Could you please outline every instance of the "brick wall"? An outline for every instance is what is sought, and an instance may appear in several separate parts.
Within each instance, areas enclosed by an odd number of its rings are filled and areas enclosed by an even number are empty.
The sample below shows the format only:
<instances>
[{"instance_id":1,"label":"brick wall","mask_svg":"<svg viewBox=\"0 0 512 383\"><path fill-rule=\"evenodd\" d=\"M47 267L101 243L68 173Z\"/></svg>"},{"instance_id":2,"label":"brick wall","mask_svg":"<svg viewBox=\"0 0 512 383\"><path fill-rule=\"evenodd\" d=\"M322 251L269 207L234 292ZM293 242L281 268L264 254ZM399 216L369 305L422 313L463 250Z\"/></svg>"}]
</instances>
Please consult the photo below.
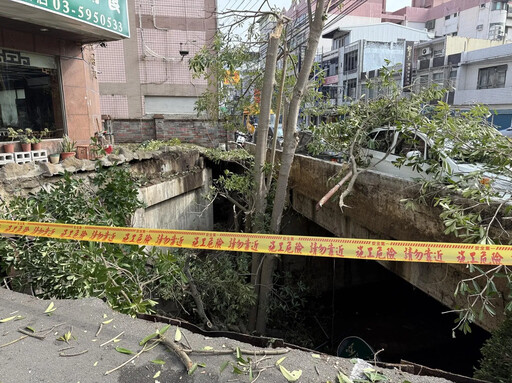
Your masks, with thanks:
<instances>
[{"instance_id":1,"label":"brick wall","mask_svg":"<svg viewBox=\"0 0 512 383\"><path fill-rule=\"evenodd\" d=\"M176 138L185 143L192 143L206 147L217 147L221 144L226 144L230 133L212 121L183 118L179 119L155 118L153 119L129 120L113 120L113 126L114 138L116 143L139 143L148 140L156 139L161 140L168 140Z\"/></svg>"}]
</instances>

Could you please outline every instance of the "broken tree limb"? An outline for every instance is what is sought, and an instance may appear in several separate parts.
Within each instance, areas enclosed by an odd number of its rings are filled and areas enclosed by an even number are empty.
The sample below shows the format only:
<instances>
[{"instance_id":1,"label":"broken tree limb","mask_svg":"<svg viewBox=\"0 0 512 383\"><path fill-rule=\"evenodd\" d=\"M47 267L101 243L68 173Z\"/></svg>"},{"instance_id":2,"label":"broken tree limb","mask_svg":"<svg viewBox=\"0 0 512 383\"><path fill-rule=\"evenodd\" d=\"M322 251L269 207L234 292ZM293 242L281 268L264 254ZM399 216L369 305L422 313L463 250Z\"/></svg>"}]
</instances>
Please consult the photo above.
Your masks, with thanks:
<instances>
[{"instance_id":1,"label":"broken tree limb","mask_svg":"<svg viewBox=\"0 0 512 383\"><path fill-rule=\"evenodd\" d=\"M64 357L72 357L82 355L88 352L88 350L83 350L83 351L75 353L68 353L68 354L61 352L60 351L59 356Z\"/></svg>"},{"instance_id":2,"label":"broken tree limb","mask_svg":"<svg viewBox=\"0 0 512 383\"><path fill-rule=\"evenodd\" d=\"M22 329L18 329L18 333L19 332L27 336L35 338L40 340L44 340L46 336L46 334L44 335L38 335L34 333L26 331Z\"/></svg>"},{"instance_id":3,"label":"broken tree limb","mask_svg":"<svg viewBox=\"0 0 512 383\"><path fill-rule=\"evenodd\" d=\"M331 197L352 177L353 173L352 171L349 171L334 187L330 189L328 193L326 193L324 197L322 197L320 201L317 203L316 208L317 211L321 209L326 202L328 202Z\"/></svg>"},{"instance_id":4,"label":"broken tree limb","mask_svg":"<svg viewBox=\"0 0 512 383\"><path fill-rule=\"evenodd\" d=\"M170 340L163 335L160 335L160 341L167 347L176 354L182 363L183 363L187 370L188 373L194 364L187 354L178 344L171 340Z\"/></svg>"},{"instance_id":5,"label":"broken tree limb","mask_svg":"<svg viewBox=\"0 0 512 383\"><path fill-rule=\"evenodd\" d=\"M28 337L29 336L25 335L21 337L10 342L0 345L0 348L6 347L19 341L24 339Z\"/></svg>"},{"instance_id":6,"label":"broken tree limb","mask_svg":"<svg viewBox=\"0 0 512 383\"><path fill-rule=\"evenodd\" d=\"M249 355L263 355L267 356L274 355L280 355L288 353L291 349L283 349L261 350L256 350L241 349L237 350L242 354ZM236 353L237 351L236 349L218 350L195 350L190 349L186 350L182 350L187 354L194 353L200 354L217 355L226 355Z\"/></svg>"},{"instance_id":7,"label":"broken tree limb","mask_svg":"<svg viewBox=\"0 0 512 383\"><path fill-rule=\"evenodd\" d=\"M198 314L203 320L207 327L211 329L213 325L209 318L207 316L205 312L204 307L199 291L198 291L190 272L190 267L189 263L190 261L190 257L187 257L183 271L188 280L189 288L190 286L190 291L196 305L197 310Z\"/></svg>"}]
</instances>

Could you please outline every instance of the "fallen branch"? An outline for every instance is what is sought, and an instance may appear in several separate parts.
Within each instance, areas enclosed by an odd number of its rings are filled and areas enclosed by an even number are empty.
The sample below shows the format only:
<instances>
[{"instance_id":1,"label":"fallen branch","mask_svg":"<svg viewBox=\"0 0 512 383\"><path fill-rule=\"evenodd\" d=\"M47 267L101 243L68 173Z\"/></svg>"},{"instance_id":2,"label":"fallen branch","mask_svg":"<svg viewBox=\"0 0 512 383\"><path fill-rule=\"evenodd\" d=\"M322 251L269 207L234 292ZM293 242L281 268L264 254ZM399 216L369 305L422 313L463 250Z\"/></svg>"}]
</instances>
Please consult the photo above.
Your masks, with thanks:
<instances>
[{"instance_id":1,"label":"fallen branch","mask_svg":"<svg viewBox=\"0 0 512 383\"><path fill-rule=\"evenodd\" d=\"M122 332L113 338L101 344L100 347L101 347L111 342L112 342L118 338L123 334L124 334L124 331L122 331Z\"/></svg>"},{"instance_id":2,"label":"fallen branch","mask_svg":"<svg viewBox=\"0 0 512 383\"><path fill-rule=\"evenodd\" d=\"M39 335L35 333L30 332L22 329L18 329L18 333L19 332L27 336L35 338L40 340L44 340L47 334L47 333L44 335Z\"/></svg>"},{"instance_id":3,"label":"fallen branch","mask_svg":"<svg viewBox=\"0 0 512 383\"><path fill-rule=\"evenodd\" d=\"M329 200L341 187L344 183L348 181L353 174L352 171L349 171L334 187L330 189L328 193L327 192L323 198L317 203L316 208L317 211L321 209L325 203L329 201Z\"/></svg>"},{"instance_id":4,"label":"fallen branch","mask_svg":"<svg viewBox=\"0 0 512 383\"><path fill-rule=\"evenodd\" d=\"M86 350L76 353L71 354L59 353L59 356L64 357L72 357L82 355L88 352L88 350Z\"/></svg>"},{"instance_id":5,"label":"fallen branch","mask_svg":"<svg viewBox=\"0 0 512 383\"><path fill-rule=\"evenodd\" d=\"M181 361L183 363L187 370L188 373L194 364L185 351L176 343L175 342L168 339L163 335L160 335L160 341L167 347L176 354Z\"/></svg>"},{"instance_id":6,"label":"fallen branch","mask_svg":"<svg viewBox=\"0 0 512 383\"><path fill-rule=\"evenodd\" d=\"M0 345L0 348L6 347L19 341L24 339L28 337L29 336L25 335L17 339L2 345Z\"/></svg>"},{"instance_id":7,"label":"fallen branch","mask_svg":"<svg viewBox=\"0 0 512 383\"><path fill-rule=\"evenodd\" d=\"M147 351L147 344L145 344L141 351L140 351L131 358L126 361L117 367L113 369L106 372L105 371L105 375L107 375L121 368L132 361L133 360L140 356L143 352Z\"/></svg>"},{"instance_id":8,"label":"fallen branch","mask_svg":"<svg viewBox=\"0 0 512 383\"><path fill-rule=\"evenodd\" d=\"M264 356L273 355L280 355L288 353L291 350L287 349L261 350L260 350L237 349L241 354L250 355L266 355ZM193 353L213 355L226 355L236 353L237 351L236 349L218 350L195 350L189 349L187 350L183 350L186 354Z\"/></svg>"},{"instance_id":9,"label":"fallen branch","mask_svg":"<svg viewBox=\"0 0 512 383\"><path fill-rule=\"evenodd\" d=\"M99 337L98 336L100 333L103 327L103 323L100 323L99 327L95 335L95 337Z\"/></svg>"},{"instance_id":10,"label":"fallen branch","mask_svg":"<svg viewBox=\"0 0 512 383\"><path fill-rule=\"evenodd\" d=\"M190 292L196 305L197 311L199 316L201 317L208 328L212 328L213 324L207 316L204 307L199 291L198 291L190 272L190 257L187 257L184 267L183 271L188 280L188 283L190 288Z\"/></svg>"}]
</instances>

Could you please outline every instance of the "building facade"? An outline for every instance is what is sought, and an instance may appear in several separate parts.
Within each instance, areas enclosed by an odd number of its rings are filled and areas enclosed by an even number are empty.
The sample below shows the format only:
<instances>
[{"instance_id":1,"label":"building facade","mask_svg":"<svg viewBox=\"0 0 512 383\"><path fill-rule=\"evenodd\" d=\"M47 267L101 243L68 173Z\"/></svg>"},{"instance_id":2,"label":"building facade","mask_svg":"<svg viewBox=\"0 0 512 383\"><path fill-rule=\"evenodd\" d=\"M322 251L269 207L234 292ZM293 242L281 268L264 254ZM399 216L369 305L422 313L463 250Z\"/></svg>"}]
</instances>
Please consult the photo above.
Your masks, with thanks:
<instances>
[{"instance_id":1,"label":"building facade","mask_svg":"<svg viewBox=\"0 0 512 383\"><path fill-rule=\"evenodd\" d=\"M128 40L114 42L96 49L101 97L101 112L105 119L111 119L116 142L140 142L152 139L166 140L174 138L207 146L215 146L226 141L226 133L219 129L215 123L197 116L195 109L195 103L200 95L207 89L207 81L202 78L194 78L189 68L189 60L204 46L212 42L217 29L216 8L215 0L170 1L166 0L137 0L129 4L130 21L134 36Z\"/></svg>"},{"instance_id":2,"label":"building facade","mask_svg":"<svg viewBox=\"0 0 512 383\"><path fill-rule=\"evenodd\" d=\"M413 63L413 89L417 91L433 84L451 89L447 96L446 102L450 104L454 104L455 97L459 90L456 84L466 74L459 71L462 55L469 52L495 46L496 47L501 47L503 42L496 40L478 39L455 36L447 36L419 43L414 46Z\"/></svg>"},{"instance_id":3,"label":"building facade","mask_svg":"<svg viewBox=\"0 0 512 383\"><path fill-rule=\"evenodd\" d=\"M491 120L500 130L512 127L512 44L506 44L477 50L462 52L458 71L459 75L456 84L456 90L453 104L457 107L464 109L478 103L488 106L492 113Z\"/></svg>"},{"instance_id":4,"label":"building facade","mask_svg":"<svg viewBox=\"0 0 512 383\"><path fill-rule=\"evenodd\" d=\"M374 25L352 27L346 28L338 28L324 34L323 36L332 39L332 50L323 56L322 62L326 75L326 80L322 90L332 104L338 105L344 102L360 98L366 91L367 78L375 77L379 69L386 65L394 66L398 64L402 65L405 61L407 42L411 43L428 40L429 36L427 32L391 23L382 23Z\"/></svg>"},{"instance_id":5,"label":"building facade","mask_svg":"<svg viewBox=\"0 0 512 383\"><path fill-rule=\"evenodd\" d=\"M512 14L507 0L412 0L412 7L406 7L388 15L388 20L415 28L426 28L434 37L453 36L459 36L471 38L497 40L503 41L512 39Z\"/></svg>"},{"instance_id":6,"label":"building facade","mask_svg":"<svg viewBox=\"0 0 512 383\"><path fill-rule=\"evenodd\" d=\"M88 143L101 124L99 88L97 80L97 71L94 52L92 48L93 43L116 40L129 37L129 29L127 20L126 1L119 0L114 8L94 2L86 2L82 5L77 3L40 1L36 2L3 0L0 4L0 140L8 140L6 128L11 127L17 130L30 129L37 133L49 129L49 139L44 141L42 145L51 151L57 151L60 137L66 134L79 143Z\"/></svg>"}]
</instances>

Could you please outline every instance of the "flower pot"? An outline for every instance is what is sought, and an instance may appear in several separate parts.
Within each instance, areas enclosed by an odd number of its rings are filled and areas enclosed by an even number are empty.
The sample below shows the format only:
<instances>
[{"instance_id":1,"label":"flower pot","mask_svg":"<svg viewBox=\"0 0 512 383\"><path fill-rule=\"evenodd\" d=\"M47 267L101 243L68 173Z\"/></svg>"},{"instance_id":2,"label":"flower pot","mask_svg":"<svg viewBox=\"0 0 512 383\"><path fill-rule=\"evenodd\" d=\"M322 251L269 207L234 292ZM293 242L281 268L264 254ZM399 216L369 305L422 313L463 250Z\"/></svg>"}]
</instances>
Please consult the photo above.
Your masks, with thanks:
<instances>
[{"instance_id":1,"label":"flower pot","mask_svg":"<svg viewBox=\"0 0 512 383\"><path fill-rule=\"evenodd\" d=\"M8 144L4 144L3 149L5 153L14 153L14 143L6 143Z\"/></svg>"},{"instance_id":2,"label":"flower pot","mask_svg":"<svg viewBox=\"0 0 512 383\"><path fill-rule=\"evenodd\" d=\"M32 143L31 145L32 151L34 151L41 150L42 146L42 143L40 142L36 143Z\"/></svg>"},{"instance_id":3,"label":"flower pot","mask_svg":"<svg viewBox=\"0 0 512 383\"><path fill-rule=\"evenodd\" d=\"M74 157L76 153L74 152L62 152L60 155L63 161L64 160L67 158Z\"/></svg>"},{"instance_id":4,"label":"flower pot","mask_svg":"<svg viewBox=\"0 0 512 383\"><path fill-rule=\"evenodd\" d=\"M50 163L55 164L57 164L59 162L60 158L60 154L58 153L52 153L54 154L50 154L49 157Z\"/></svg>"},{"instance_id":5,"label":"flower pot","mask_svg":"<svg viewBox=\"0 0 512 383\"><path fill-rule=\"evenodd\" d=\"M31 144L29 143L21 143L22 152L30 152L31 150Z\"/></svg>"}]
</instances>

